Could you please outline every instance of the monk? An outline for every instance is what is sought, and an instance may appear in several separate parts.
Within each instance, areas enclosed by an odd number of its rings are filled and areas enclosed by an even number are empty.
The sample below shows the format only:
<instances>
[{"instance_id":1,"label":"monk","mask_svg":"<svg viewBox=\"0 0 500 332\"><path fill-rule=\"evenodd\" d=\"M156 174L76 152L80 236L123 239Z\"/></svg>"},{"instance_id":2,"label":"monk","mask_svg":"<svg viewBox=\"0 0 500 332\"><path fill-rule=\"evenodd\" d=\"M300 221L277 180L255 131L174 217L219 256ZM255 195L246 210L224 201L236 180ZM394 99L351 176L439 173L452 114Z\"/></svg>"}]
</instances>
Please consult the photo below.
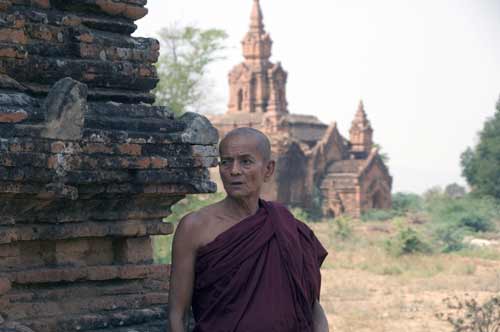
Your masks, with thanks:
<instances>
[{"instance_id":1,"label":"monk","mask_svg":"<svg viewBox=\"0 0 500 332\"><path fill-rule=\"evenodd\" d=\"M238 128L228 133L220 143L220 175L227 195L225 199L182 218L174 235L169 307L170 332L185 332L187 314L191 306L196 323L194 332L328 332L328 322L319 301L320 287L320 267L327 253L313 233L305 224L299 221L282 205L260 199L261 187L273 177L276 162L271 159L270 142L264 134L252 128Z\"/></svg>"}]
</instances>

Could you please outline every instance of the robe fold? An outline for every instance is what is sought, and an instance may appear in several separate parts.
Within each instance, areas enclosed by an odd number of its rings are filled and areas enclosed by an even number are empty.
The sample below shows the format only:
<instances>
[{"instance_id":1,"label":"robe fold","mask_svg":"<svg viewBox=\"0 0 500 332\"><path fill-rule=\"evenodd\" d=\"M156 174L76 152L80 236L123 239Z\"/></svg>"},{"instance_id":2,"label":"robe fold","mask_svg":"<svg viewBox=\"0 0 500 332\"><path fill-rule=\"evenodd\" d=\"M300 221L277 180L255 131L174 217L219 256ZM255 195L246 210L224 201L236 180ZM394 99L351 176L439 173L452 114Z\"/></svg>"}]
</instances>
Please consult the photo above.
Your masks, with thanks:
<instances>
[{"instance_id":1,"label":"robe fold","mask_svg":"<svg viewBox=\"0 0 500 332\"><path fill-rule=\"evenodd\" d=\"M327 253L312 231L303 223L295 219L291 213L282 205L260 200L257 213L241 221L198 250L195 271L195 281L192 305L196 324L194 332L313 332L312 316L314 303L319 297L321 280L320 267Z\"/></svg>"}]
</instances>

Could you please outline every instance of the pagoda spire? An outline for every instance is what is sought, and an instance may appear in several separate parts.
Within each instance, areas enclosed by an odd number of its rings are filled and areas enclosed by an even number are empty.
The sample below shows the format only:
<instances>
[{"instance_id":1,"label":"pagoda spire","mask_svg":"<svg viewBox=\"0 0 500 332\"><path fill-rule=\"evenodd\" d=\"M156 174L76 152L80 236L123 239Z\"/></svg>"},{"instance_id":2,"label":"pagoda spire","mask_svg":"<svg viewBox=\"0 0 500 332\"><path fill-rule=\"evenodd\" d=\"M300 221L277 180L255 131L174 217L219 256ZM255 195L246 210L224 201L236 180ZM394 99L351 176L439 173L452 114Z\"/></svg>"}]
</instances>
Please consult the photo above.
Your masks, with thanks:
<instances>
[{"instance_id":1,"label":"pagoda spire","mask_svg":"<svg viewBox=\"0 0 500 332\"><path fill-rule=\"evenodd\" d=\"M272 41L269 34L265 30L263 20L263 16L259 0L253 0L253 5L250 20L250 26L249 30L242 41L243 50L243 54L246 60L251 61L267 62L271 56Z\"/></svg>"},{"instance_id":2,"label":"pagoda spire","mask_svg":"<svg viewBox=\"0 0 500 332\"><path fill-rule=\"evenodd\" d=\"M353 126L356 125L361 129L369 127L371 127L371 125L367 117L365 110L363 101L362 98L359 102L358 108L353 122Z\"/></svg>"},{"instance_id":3,"label":"pagoda spire","mask_svg":"<svg viewBox=\"0 0 500 332\"><path fill-rule=\"evenodd\" d=\"M272 121L276 120L273 125L280 126L280 117L284 114L288 114L286 93L287 73L282 67L280 63L275 64L270 61L272 45L272 41L269 33L265 31L262 11L259 0L252 0L252 6L249 29L242 40L242 45L244 62L234 67L228 76L230 89L228 108L228 112L261 113L268 113L268 120Z\"/></svg>"},{"instance_id":4,"label":"pagoda spire","mask_svg":"<svg viewBox=\"0 0 500 332\"><path fill-rule=\"evenodd\" d=\"M352 153L358 158L365 158L370 151L373 145L373 130L370 122L365 111L364 104L362 100L360 100L357 111L354 118L350 131L350 139L352 148Z\"/></svg>"},{"instance_id":5,"label":"pagoda spire","mask_svg":"<svg viewBox=\"0 0 500 332\"><path fill-rule=\"evenodd\" d=\"M265 30L263 20L263 16L259 0L254 0L253 7L251 15L250 31L255 33L264 34Z\"/></svg>"}]
</instances>

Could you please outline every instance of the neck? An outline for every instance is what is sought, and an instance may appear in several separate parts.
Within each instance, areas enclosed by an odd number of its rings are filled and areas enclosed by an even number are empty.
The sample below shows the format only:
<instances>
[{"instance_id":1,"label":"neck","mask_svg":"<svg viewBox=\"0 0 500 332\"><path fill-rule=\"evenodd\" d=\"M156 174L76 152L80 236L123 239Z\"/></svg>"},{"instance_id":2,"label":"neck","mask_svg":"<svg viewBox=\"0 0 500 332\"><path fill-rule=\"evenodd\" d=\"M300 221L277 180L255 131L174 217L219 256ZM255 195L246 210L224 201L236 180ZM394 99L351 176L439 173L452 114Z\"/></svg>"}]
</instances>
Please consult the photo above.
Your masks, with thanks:
<instances>
[{"instance_id":1,"label":"neck","mask_svg":"<svg viewBox=\"0 0 500 332\"><path fill-rule=\"evenodd\" d=\"M226 208L230 211L234 212L234 214L242 219L252 215L256 213L258 209L259 196L253 197L245 197L239 198L227 196L224 201Z\"/></svg>"}]
</instances>

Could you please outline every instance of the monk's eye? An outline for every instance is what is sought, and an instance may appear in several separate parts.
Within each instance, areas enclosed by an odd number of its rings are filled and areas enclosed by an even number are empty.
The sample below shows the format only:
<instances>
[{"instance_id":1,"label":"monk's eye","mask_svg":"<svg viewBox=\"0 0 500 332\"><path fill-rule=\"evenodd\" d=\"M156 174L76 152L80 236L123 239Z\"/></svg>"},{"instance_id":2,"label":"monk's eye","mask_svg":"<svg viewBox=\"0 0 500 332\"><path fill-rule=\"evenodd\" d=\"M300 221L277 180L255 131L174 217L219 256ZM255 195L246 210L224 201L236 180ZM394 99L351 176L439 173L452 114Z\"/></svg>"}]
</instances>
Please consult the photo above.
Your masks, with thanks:
<instances>
[{"instance_id":1,"label":"monk's eye","mask_svg":"<svg viewBox=\"0 0 500 332\"><path fill-rule=\"evenodd\" d=\"M241 163L243 163L241 164L247 166L252 164L252 160L248 159L243 159Z\"/></svg>"},{"instance_id":2,"label":"monk's eye","mask_svg":"<svg viewBox=\"0 0 500 332\"><path fill-rule=\"evenodd\" d=\"M229 160L222 159L219 164L221 165L219 166L225 167L229 166L231 163L231 161Z\"/></svg>"}]
</instances>

